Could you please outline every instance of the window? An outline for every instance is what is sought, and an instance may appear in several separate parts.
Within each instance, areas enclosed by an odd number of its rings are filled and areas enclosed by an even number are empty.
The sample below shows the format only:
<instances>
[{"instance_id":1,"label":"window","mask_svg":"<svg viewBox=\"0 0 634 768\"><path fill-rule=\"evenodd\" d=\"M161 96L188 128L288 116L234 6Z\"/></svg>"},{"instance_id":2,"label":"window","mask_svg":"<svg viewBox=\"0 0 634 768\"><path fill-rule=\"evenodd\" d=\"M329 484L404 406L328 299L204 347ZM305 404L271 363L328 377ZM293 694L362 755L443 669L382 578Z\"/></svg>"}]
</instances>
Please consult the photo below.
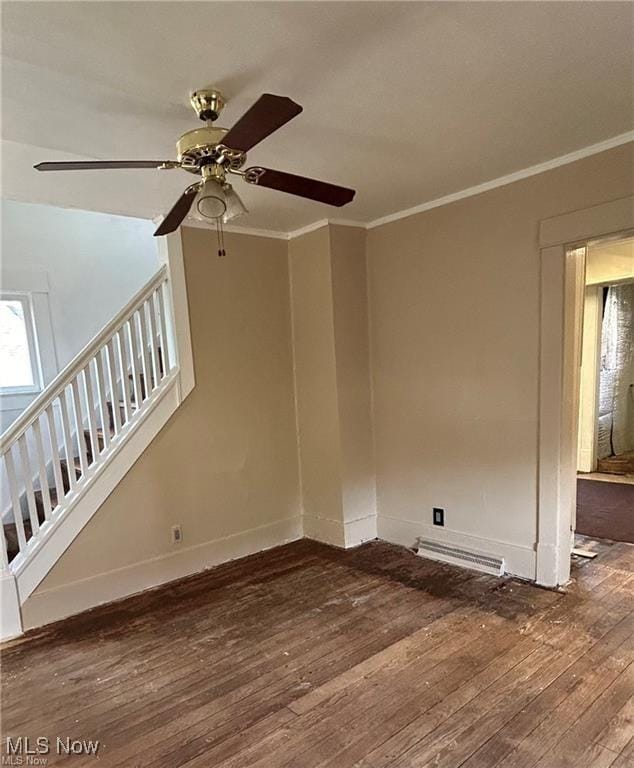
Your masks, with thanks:
<instances>
[{"instance_id":1,"label":"window","mask_svg":"<svg viewBox=\"0 0 634 768\"><path fill-rule=\"evenodd\" d=\"M29 294L4 293L0 294L0 390L3 394L34 393L41 389L40 369L34 330L32 304Z\"/></svg>"}]
</instances>

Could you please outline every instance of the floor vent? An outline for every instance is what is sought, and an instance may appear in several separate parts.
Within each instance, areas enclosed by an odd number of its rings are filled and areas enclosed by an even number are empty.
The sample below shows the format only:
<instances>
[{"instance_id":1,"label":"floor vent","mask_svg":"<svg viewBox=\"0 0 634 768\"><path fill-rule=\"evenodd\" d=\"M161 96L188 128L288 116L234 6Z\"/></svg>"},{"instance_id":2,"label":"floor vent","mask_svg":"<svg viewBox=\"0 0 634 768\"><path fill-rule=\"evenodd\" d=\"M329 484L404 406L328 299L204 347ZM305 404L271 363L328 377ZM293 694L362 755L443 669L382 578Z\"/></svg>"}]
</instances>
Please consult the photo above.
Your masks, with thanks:
<instances>
[{"instance_id":1,"label":"floor vent","mask_svg":"<svg viewBox=\"0 0 634 768\"><path fill-rule=\"evenodd\" d=\"M504 575L504 559L491 555L473 551L422 538L418 540L418 554L424 557L473 569L497 576Z\"/></svg>"}]
</instances>

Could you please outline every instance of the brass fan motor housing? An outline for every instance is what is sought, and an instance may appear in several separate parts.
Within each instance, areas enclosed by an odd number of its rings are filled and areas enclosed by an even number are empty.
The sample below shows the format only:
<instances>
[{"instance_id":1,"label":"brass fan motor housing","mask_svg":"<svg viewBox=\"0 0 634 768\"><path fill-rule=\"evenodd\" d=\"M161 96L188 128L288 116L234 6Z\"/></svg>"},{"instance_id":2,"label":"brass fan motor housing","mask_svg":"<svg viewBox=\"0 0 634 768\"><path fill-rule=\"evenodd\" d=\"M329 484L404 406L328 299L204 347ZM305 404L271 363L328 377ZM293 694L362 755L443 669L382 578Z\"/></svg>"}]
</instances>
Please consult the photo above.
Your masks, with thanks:
<instances>
[{"instance_id":1,"label":"brass fan motor housing","mask_svg":"<svg viewBox=\"0 0 634 768\"><path fill-rule=\"evenodd\" d=\"M200 173L200 165L218 158L217 146L221 143L224 136L228 131L219 127L208 126L201 128L195 129L186 133L179 138L176 145L178 161L182 168L193 173Z\"/></svg>"}]
</instances>

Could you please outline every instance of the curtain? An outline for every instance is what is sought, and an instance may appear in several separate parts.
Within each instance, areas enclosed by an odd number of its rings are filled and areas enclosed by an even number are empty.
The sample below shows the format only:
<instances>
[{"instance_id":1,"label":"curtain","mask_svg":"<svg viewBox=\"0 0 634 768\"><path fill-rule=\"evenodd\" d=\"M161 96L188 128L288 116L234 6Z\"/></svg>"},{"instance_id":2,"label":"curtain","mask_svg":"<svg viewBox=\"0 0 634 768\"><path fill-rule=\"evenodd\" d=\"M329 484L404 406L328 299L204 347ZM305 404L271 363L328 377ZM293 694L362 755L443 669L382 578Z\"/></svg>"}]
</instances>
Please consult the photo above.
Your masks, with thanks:
<instances>
[{"instance_id":1,"label":"curtain","mask_svg":"<svg viewBox=\"0 0 634 768\"><path fill-rule=\"evenodd\" d=\"M634 450L634 284L608 287L602 326L599 404L598 457L603 458Z\"/></svg>"}]
</instances>

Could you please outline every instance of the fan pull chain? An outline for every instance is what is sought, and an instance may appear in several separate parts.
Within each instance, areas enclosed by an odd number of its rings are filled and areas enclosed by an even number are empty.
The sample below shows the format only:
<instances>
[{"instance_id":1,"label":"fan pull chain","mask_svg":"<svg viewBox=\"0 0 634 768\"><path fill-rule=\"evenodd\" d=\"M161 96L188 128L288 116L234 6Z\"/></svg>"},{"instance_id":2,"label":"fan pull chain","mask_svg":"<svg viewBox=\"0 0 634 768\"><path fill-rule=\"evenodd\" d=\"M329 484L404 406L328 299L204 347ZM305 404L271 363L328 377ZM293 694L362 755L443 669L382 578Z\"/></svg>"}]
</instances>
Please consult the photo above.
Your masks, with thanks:
<instances>
[{"instance_id":1,"label":"fan pull chain","mask_svg":"<svg viewBox=\"0 0 634 768\"><path fill-rule=\"evenodd\" d=\"M222 257L226 255L226 252L224 246L224 234L222 222L222 218L217 218L216 221L217 234L218 248L218 257Z\"/></svg>"}]
</instances>

